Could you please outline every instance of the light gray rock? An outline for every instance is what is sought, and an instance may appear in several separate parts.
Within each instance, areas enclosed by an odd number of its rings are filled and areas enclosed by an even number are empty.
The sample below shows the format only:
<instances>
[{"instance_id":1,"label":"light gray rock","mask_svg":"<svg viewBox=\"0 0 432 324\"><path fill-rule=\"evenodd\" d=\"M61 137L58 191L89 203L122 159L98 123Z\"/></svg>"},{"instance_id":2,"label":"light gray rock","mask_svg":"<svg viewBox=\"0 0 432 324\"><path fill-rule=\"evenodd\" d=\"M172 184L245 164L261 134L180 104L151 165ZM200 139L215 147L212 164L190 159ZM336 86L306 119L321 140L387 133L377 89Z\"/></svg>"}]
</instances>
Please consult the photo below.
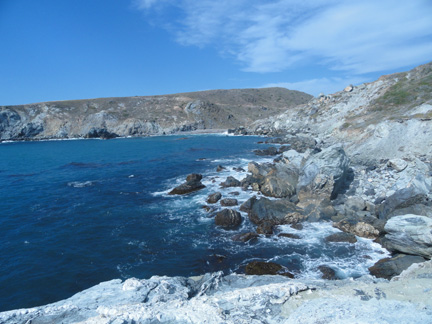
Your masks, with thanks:
<instances>
[{"instance_id":1,"label":"light gray rock","mask_svg":"<svg viewBox=\"0 0 432 324\"><path fill-rule=\"evenodd\" d=\"M304 323L398 323L407 324L432 322L432 291L426 287L431 287L432 279L432 263L430 261L413 265L391 281L380 279L361 278L357 280L339 280L335 281L321 280L302 281L281 276L257 276L231 275L225 276L220 272L192 278L154 276L146 280L132 278L124 281L114 280L102 283L77 294L68 299L44 306L10 311L0 313L0 323L15 324L31 323L35 324L62 323L101 324L133 323L148 324L159 323L163 324L182 323L236 324L241 323L261 324Z\"/></svg>"},{"instance_id":2,"label":"light gray rock","mask_svg":"<svg viewBox=\"0 0 432 324\"><path fill-rule=\"evenodd\" d=\"M341 146L336 145L323 150L319 153L313 154L307 159L300 173L297 189L297 193L300 200L304 199L311 196L318 195L324 198L333 198L337 195L338 191L344 184L348 169L349 163L349 159Z\"/></svg>"},{"instance_id":3,"label":"light gray rock","mask_svg":"<svg viewBox=\"0 0 432 324\"><path fill-rule=\"evenodd\" d=\"M385 231L389 234L386 234L386 248L404 253L422 256L429 259L432 257L432 219L428 217L409 214L408 215L396 216L387 221L385 227Z\"/></svg>"},{"instance_id":4,"label":"light gray rock","mask_svg":"<svg viewBox=\"0 0 432 324\"><path fill-rule=\"evenodd\" d=\"M387 165L392 168L398 172L400 172L404 170L408 165L409 164L405 161L401 159L390 159Z\"/></svg>"}]
</instances>

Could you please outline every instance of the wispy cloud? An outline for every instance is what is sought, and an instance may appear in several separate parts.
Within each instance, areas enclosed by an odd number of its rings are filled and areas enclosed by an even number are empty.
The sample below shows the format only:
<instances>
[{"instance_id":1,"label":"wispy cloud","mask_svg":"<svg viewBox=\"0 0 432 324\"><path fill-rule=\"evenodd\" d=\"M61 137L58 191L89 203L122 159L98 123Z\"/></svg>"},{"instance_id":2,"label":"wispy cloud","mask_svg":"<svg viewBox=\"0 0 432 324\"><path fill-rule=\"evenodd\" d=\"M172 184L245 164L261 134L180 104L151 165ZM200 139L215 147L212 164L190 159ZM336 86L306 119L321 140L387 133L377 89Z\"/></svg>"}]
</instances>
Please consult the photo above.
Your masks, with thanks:
<instances>
[{"instance_id":1,"label":"wispy cloud","mask_svg":"<svg viewBox=\"0 0 432 324\"><path fill-rule=\"evenodd\" d=\"M271 1L253 0L199 0L180 0L176 1L162 0L134 0L142 10L151 11L154 6L163 4L176 6L185 14L181 20L173 21L171 30L175 32L177 41L183 45L212 46L225 55L231 55L242 64L245 71L265 73L282 71L303 64L318 64L329 69L340 70L355 74L384 71L422 63L432 58L432 2L428 0L395 1L391 0L368 0L349 2L341 0L275 0Z\"/></svg>"}]
</instances>

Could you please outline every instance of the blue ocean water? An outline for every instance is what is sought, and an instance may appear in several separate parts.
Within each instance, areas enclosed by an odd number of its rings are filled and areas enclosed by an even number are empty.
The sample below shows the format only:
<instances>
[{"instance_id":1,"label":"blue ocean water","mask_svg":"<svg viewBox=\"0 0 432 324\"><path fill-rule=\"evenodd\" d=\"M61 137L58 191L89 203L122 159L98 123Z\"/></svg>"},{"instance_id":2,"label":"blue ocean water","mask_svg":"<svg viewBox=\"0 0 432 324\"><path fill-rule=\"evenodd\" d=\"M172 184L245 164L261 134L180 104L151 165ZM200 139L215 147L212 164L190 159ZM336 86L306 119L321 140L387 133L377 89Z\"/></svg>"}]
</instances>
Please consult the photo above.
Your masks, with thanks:
<instances>
[{"instance_id":1,"label":"blue ocean water","mask_svg":"<svg viewBox=\"0 0 432 324\"><path fill-rule=\"evenodd\" d=\"M366 273L366 268L382 257L383 249L368 240L361 239L355 244L323 244L323 237L338 231L329 224L307 224L304 230L297 232L288 226L280 226L279 231L296 233L301 236L301 240L273 237L262 237L255 243L236 243L230 238L236 233L254 230L245 216L241 228L236 231L226 231L215 226L210 214L201 208L208 194L221 190L224 197L234 197L241 203L254 194L237 188L220 189L219 185L229 174L241 180L247 173L234 171L232 167L242 167L247 170L247 162L258 159L251 151L258 147L258 137L238 137L219 135L192 135L186 137L174 136L104 140L83 140L3 143L0 147L0 311L40 305L63 299L100 282L116 278L148 278L153 275L184 276L197 275L212 271L242 272L246 263L253 260L271 260L284 265L298 277L318 277L317 266L327 264L338 270L343 276L358 276ZM186 196L168 196L166 192L185 180L186 175L193 172L203 174L206 189ZM218 165L227 167L223 172L215 172Z\"/></svg>"}]
</instances>

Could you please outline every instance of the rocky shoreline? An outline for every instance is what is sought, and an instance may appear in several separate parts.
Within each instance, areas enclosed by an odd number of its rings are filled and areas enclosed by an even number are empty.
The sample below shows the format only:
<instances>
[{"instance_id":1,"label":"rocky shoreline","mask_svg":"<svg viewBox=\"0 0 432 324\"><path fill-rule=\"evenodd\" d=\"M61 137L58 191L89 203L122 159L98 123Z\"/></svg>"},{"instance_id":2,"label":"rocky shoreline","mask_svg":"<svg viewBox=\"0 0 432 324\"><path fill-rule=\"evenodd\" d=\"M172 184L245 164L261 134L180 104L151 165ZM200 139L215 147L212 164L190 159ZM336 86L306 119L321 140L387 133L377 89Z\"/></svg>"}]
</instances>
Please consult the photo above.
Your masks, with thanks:
<instances>
[{"instance_id":1,"label":"rocky shoreline","mask_svg":"<svg viewBox=\"0 0 432 324\"><path fill-rule=\"evenodd\" d=\"M339 93L328 96L322 95L306 104L295 107L278 116L229 131L238 135L256 134L269 136L266 147L255 152L259 156L270 156L274 161L266 163L249 162L247 176L241 179L228 177L219 185L236 191L243 190L250 193L250 199L241 203L240 212L233 207L239 204L234 195L225 197L217 191L208 196L205 208L218 226L228 230L236 228L244 221L244 214L255 226L256 231L233 236L233 240L245 242L267 236L284 234L277 231L279 225L289 225L299 231L305 222L330 222L343 232L327 237L328 242L347 242L351 244L360 237L374 240L392 253L391 257L381 260L369 269L370 275L355 279L341 279L335 270L325 264L319 267L323 278L319 280L300 280L278 263L252 262L245 267L247 275L214 273L195 278L172 278L155 276L147 280L130 279L105 282L58 303L30 309L0 313L0 322L13 323L312 323L432 323L432 176L432 91L432 63L407 72L383 77L374 83L348 87ZM187 194L203 189L202 175L192 174L170 194Z\"/></svg>"}]
</instances>

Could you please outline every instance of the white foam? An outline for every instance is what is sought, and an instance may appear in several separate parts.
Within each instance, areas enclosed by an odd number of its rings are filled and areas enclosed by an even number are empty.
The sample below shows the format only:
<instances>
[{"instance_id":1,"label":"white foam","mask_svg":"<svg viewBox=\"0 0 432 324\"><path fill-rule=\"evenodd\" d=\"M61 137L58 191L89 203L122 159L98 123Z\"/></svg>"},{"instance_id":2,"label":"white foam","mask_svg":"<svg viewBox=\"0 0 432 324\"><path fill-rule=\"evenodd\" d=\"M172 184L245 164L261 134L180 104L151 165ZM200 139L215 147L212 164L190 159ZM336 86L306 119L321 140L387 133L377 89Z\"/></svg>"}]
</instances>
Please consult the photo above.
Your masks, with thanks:
<instances>
[{"instance_id":1,"label":"white foam","mask_svg":"<svg viewBox=\"0 0 432 324\"><path fill-rule=\"evenodd\" d=\"M73 182L69 182L67 185L71 187L78 188L80 188L92 186L94 185L94 182L92 181L85 181L83 182L75 181Z\"/></svg>"}]
</instances>

